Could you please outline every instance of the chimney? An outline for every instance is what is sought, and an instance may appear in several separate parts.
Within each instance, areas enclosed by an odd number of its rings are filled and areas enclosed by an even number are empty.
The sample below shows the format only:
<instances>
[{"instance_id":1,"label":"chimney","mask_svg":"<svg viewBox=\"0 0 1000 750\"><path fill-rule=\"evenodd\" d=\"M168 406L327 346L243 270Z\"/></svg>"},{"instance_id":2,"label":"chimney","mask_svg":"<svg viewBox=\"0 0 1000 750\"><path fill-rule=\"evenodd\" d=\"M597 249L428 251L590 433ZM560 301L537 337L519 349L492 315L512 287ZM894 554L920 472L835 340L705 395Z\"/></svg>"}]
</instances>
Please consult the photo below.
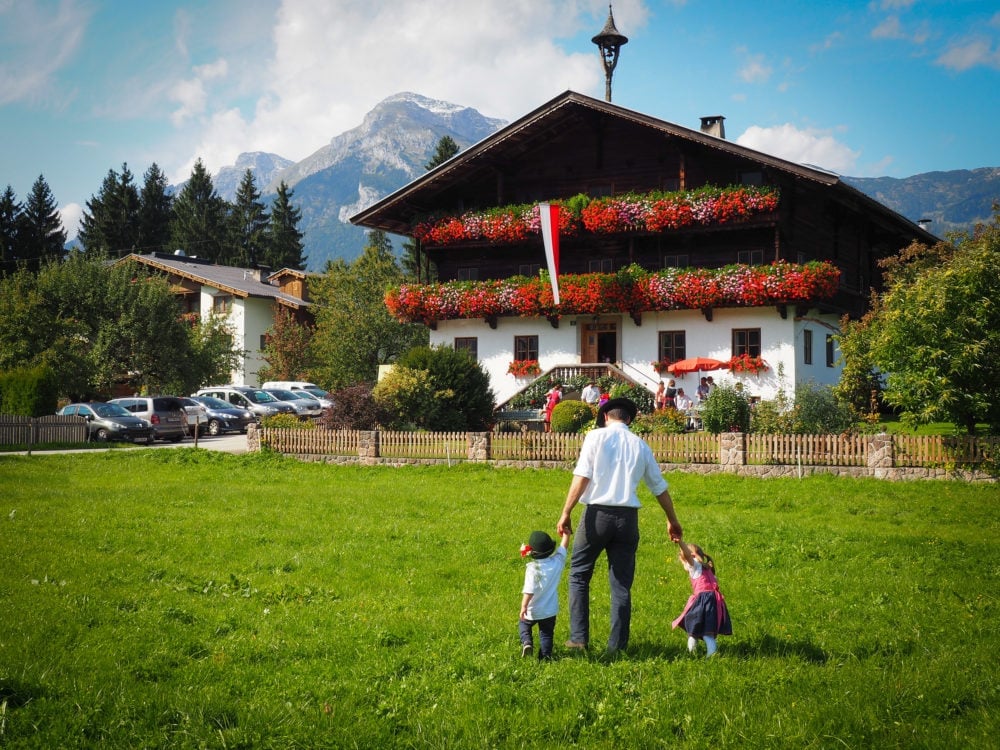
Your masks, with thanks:
<instances>
[{"instance_id":1,"label":"chimney","mask_svg":"<svg viewBox=\"0 0 1000 750\"><path fill-rule=\"evenodd\" d=\"M725 134L724 123L725 117L720 115L708 116L701 117L701 132L710 135L723 139L725 139Z\"/></svg>"}]
</instances>

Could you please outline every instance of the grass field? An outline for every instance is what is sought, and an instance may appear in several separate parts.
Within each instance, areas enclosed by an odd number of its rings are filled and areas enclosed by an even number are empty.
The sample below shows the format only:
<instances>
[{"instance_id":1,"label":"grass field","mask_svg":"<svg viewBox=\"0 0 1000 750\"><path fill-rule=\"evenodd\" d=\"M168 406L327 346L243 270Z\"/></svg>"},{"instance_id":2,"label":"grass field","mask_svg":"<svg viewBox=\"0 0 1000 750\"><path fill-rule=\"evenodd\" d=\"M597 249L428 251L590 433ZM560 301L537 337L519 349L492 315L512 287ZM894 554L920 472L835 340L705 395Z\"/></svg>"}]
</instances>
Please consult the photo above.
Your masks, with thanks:
<instances>
[{"instance_id":1,"label":"grass field","mask_svg":"<svg viewBox=\"0 0 1000 750\"><path fill-rule=\"evenodd\" d=\"M712 553L733 618L734 636L720 639L720 657L707 661L687 655L684 634L669 628L691 589L666 537L663 515L645 489L631 647L622 657L566 654L565 579L554 662L520 659L516 626L524 567L517 548L534 528L553 530L569 481L569 472L496 470L481 466L390 469L301 464L272 455L236 456L181 448L64 456L0 457L0 748L518 748L567 746L585 748L743 748L996 748L1000 726L997 676L1000 491L996 485L836 479L763 480L668 474L685 537ZM600 566L592 586L595 646L607 638L607 582Z\"/></svg>"}]
</instances>

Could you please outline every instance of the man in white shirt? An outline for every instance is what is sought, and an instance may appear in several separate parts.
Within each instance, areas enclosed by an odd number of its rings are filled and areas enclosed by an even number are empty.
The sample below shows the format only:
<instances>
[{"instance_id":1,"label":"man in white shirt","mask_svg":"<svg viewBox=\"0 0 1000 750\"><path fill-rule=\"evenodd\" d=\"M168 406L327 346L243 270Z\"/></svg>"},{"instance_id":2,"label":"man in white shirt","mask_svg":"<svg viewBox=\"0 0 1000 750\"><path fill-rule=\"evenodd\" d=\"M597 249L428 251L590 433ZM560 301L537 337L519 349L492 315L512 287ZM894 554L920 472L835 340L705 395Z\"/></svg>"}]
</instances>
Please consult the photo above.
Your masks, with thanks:
<instances>
[{"instance_id":1,"label":"man in white shirt","mask_svg":"<svg viewBox=\"0 0 1000 750\"><path fill-rule=\"evenodd\" d=\"M609 654L627 648L630 632L631 602L630 592L635 572L635 558L639 540L637 487L640 481L646 484L667 516L667 530L672 541L682 539L682 528L676 516L666 482L649 446L628 428L638 412L637 404L623 397L609 401L598 410L597 427L585 437L557 529L560 534L572 532L571 512L578 502L586 507L577 527L569 576L570 639L565 646L571 649L587 649L590 640L589 615L589 589L596 562L603 550L607 554L611 595L611 628L607 648Z\"/></svg>"},{"instance_id":2,"label":"man in white shirt","mask_svg":"<svg viewBox=\"0 0 1000 750\"><path fill-rule=\"evenodd\" d=\"M592 406L597 406L600 396L600 390L593 381L589 381L581 393L581 400Z\"/></svg>"}]
</instances>

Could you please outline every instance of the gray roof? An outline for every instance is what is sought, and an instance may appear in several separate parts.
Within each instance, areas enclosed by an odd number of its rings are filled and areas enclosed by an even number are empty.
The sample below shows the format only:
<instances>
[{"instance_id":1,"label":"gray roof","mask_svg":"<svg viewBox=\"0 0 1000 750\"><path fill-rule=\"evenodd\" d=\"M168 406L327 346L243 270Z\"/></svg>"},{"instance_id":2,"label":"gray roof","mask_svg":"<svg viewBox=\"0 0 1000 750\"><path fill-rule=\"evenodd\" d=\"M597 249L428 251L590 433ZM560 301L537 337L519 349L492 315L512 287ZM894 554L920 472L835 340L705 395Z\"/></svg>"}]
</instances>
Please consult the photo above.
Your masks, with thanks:
<instances>
[{"instance_id":1,"label":"gray roof","mask_svg":"<svg viewBox=\"0 0 1000 750\"><path fill-rule=\"evenodd\" d=\"M130 254L121 260L132 260L168 273L216 288L242 298L259 298L272 299L279 303L296 309L310 306L311 303L298 297L284 293L275 285L269 282L270 278L281 274L285 269L272 273L263 269L248 269L214 264L201 259L179 255L170 255L159 253L150 254Z\"/></svg>"}]
</instances>

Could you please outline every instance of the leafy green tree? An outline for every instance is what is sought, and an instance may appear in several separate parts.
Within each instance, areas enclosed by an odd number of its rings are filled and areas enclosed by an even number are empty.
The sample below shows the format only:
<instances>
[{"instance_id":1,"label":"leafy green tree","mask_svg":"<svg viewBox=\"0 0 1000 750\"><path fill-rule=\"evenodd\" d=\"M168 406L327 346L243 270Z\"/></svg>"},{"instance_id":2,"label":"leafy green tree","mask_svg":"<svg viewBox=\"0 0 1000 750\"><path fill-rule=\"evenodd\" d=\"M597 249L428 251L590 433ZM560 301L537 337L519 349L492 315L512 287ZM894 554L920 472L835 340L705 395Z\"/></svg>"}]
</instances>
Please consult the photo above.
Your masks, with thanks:
<instances>
[{"instance_id":1,"label":"leafy green tree","mask_svg":"<svg viewBox=\"0 0 1000 750\"><path fill-rule=\"evenodd\" d=\"M30 269L36 271L48 260L59 260L64 256L67 237L54 197L42 174L34 182L23 208L21 225L18 230L19 257L26 261Z\"/></svg>"},{"instance_id":2,"label":"leafy green tree","mask_svg":"<svg viewBox=\"0 0 1000 750\"><path fill-rule=\"evenodd\" d=\"M400 354L417 345L426 345L428 333L422 325L401 323L392 318L384 303L385 291L391 286L401 283L404 278L393 253L391 243L382 232L370 232L369 242L362 255L349 265L340 259L329 264L325 274L311 287L316 317L316 327L311 346L315 379L336 389L364 382L375 383L379 365L393 363Z\"/></svg>"},{"instance_id":3,"label":"leafy green tree","mask_svg":"<svg viewBox=\"0 0 1000 750\"><path fill-rule=\"evenodd\" d=\"M293 312L284 306L275 305L274 323L265 334L265 346L260 354L267 363L258 370L258 379L262 382L273 380L288 381L308 379L312 364L310 353L310 344L314 331L314 325L299 320Z\"/></svg>"},{"instance_id":4,"label":"leafy green tree","mask_svg":"<svg viewBox=\"0 0 1000 750\"><path fill-rule=\"evenodd\" d=\"M144 173L143 185L139 194L139 243L144 252L170 251L171 222L173 213L173 198L168 191L168 182L166 176L155 162Z\"/></svg>"},{"instance_id":5,"label":"leafy green tree","mask_svg":"<svg viewBox=\"0 0 1000 750\"><path fill-rule=\"evenodd\" d=\"M170 240L172 247L183 250L187 255L195 255L215 263L230 265L228 234L228 204L216 192L210 176L200 158L195 164L190 178L174 201Z\"/></svg>"},{"instance_id":6,"label":"leafy green tree","mask_svg":"<svg viewBox=\"0 0 1000 750\"><path fill-rule=\"evenodd\" d=\"M0 281L0 339L0 370L21 366L47 365L54 371L62 394L77 398L108 392L114 383L128 382L137 390L144 387L151 392L187 392L222 373L227 377L241 353L232 351L232 337L220 321L209 321L193 330L181 320L176 301L165 279L139 264L127 262L108 267L105 259L72 252L65 262L47 262L36 275L24 267Z\"/></svg>"},{"instance_id":7,"label":"leafy green tree","mask_svg":"<svg viewBox=\"0 0 1000 750\"><path fill-rule=\"evenodd\" d=\"M234 334L223 317L212 314L207 320L202 320L188 328L188 341L189 353L185 356L184 364L174 382L167 382L166 388L167 392L183 394L191 393L201 387L214 383L227 382L231 380L231 374L239 364L245 353L235 348Z\"/></svg>"},{"instance_id":8,"label":"leafy green tree","mask_svg":"<svg viewBox=\"0 0 1000 750\"><path fill-rule=\"evenodd\" d=\"M0 276L14 272L18 255L18 234L20 225L22 221L22 207L9 183L0 198Z\"/></svg>"},{"instance_id":9,"label":"leafy green tree","mask_svg":"<svg viewBox=\"0 0 1000 750\"><path fill-rule=\"evenodd\" d=\"M140 238L140 202L139 193L127 164L123 164L121 174L110 169L103 182L100 191L87 202L87 208L81 219L79 239L87 253L104 255L116 258L121 257L135 250Z\"/></svg>"},{"instance_id":10,"label":"leafy green tree","mask_svg":"<svg viewBox=\"0 0 1000 750\"><path fill-rule=\"evenodd\" d=\"M479 363L465 351L446 346L436 347L421 346L411 349L399 357L395 368L428 374L431 395L421 395L420 400L409 405L409 410L417 413L417 425L430 430L441 431L487 430L492 423L496 397L490 387L489 376Z\"/></svg>"},{"instance_id":11,"label":"leafy green tree","mask_svg":"<svg viewBox=\"0 0 1000 750\"><path fill-rule=\"evenodd\" d=\"M884 373L884 400L899 409L904 420L912 424L947 420L974 434L977 422L987 422L995 432L1000 430L1000 306L997 302L997 291L1000 287L1000 207L995 206L992 223L978 227L973 235L967 235L929 247L914 245L886 263L887 290L874 300L873 308L859 323L845 327L841 337L841 350L847 354L860 353L863 358L863 371Z\"/></svg>"},{"instance_id":12,"label":"leafy green tree","mask_svg":"<svg viewBox=\"0 0 1000 750\"><path fill-rule=\"evenodd\" d=\"M228 255L233 265L246 268L253 267L260 263L265 263L266 257L267 231L269 224L269 218L258 189L252 170L247 168L239 184L230 216L231 222L231 230L230 239L232 244Z\"/></svg>"},{"instance_id":13,"label":"leafy green tree","mask_svg":"<svg viewBox=\"0 0 1000 750\"><path fill-rule=\"evenodd\" d=\"M65 393L86 393L89 387L89 374L87 329L83 323L72 316L63 317L58 314L47 292L40 287L38 275L23 266L0 280L0 318L4 323L0 328L0 371L8 371L22 366L31 367L49 364Z\"/></svg>"},{"instance_id":14,"label":"leafy green tree","mask_svg":"<svg viewBox=\"0 0 1000 750\"><path fill-rule=\"evenodd\" d=\"M279 184L272 206L265 244L264 264L274 269L289 268L301 270L305 268L306 258L303 254L304 245L302 241L303 235L298 229L298 225L301 220L301 211L291 203L293 192L282 180Z\"/></svg>"}]
</instances>

